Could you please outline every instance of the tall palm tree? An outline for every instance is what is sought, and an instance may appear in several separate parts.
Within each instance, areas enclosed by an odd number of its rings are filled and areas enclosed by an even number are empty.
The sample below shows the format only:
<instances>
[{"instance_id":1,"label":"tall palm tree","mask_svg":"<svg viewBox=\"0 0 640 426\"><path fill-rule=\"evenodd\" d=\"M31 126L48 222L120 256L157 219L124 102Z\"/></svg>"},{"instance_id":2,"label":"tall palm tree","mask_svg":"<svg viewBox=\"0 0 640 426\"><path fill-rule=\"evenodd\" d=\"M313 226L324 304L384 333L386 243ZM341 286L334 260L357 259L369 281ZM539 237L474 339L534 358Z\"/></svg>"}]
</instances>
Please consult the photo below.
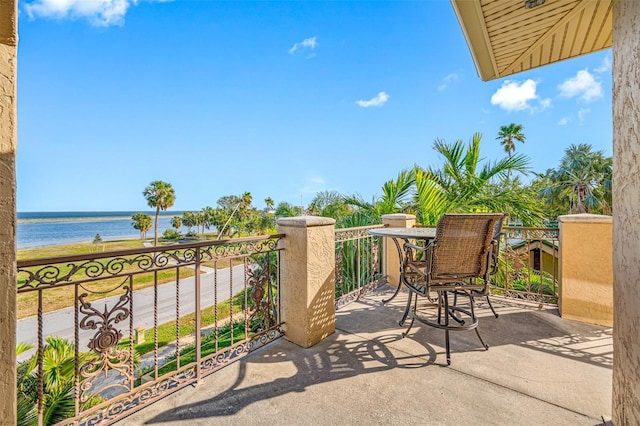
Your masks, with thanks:
<instances>
[{"instance_id":1,"label":"tall palm tree","mask_svg":"<svg viewBox=\"0 0 640 426\"><path fill-rule=\"evenodd\" d=\"M264 201L266 206L267 211L269 211L273 210L275 204L273 199L271 197L267 197Z\"/></svg>"},{"instance_id":2,"label":"tall palm tree","mask_svg":"<svg viewBox=\"0 0 640 426\"><path fill-rule=\"evenodd\" d=\"M476 132L466 146L460 139L451 144L441 140L435 140L434 148L444 159L444 165L438 168L423 169L418 166L414 169L416 187L415 198L416 213L420 222L424 224L435 224L442 213L451 212L505 211L529 224L540 223L542 213L537 201L523 192L515 186L500 184L501 179L506 179L511 172L527 173L529 161L525 155L513 155L494 162L481 163L480 151L481 135Z\"/></svg>"},{"instance_id":3,"label":"tall palm tree","mask_svg":"<svg viewBox=\"0 0 640 426\"><path fill-rule=\"evenodd\" d=\"M569 214L593 212L611 214L611 201L612 161L611 157L605 157L603 151L594 152L589 144L572 145L567 148L558 168L548 170L546 175L539 175L548 183L539 192L551 203L560 202L567 206Z\"/></svg>"},{"instance_id":4,"label":"tall palm tree","mask_svg":"<svg viewBox=\"0 0 640 426\"><path fill-rule=\"evenodd\" d=\"M154 246L157 246L158 238L158 222L160 209L164 211L173 206L175 199L175 192L171 184L160 180L151 182L152 183L144 189L143 194L147 201L149 207L155 207L156 209L154 231Z\"/></svg>"},{"instance_id":5,"label":"tall palm tree","mask_svg":"<svg viewBox=\"0 0 640 426\"><path fill-rule=\"evenodd\" d=\"M496 139L499 139L502 146L509 156L510 157L515 150L515 145L514 141L524 143L526 138L522 132L524 128L522 125L513 123L501 126L498 135Z\"/></svg>"}]
</instances>

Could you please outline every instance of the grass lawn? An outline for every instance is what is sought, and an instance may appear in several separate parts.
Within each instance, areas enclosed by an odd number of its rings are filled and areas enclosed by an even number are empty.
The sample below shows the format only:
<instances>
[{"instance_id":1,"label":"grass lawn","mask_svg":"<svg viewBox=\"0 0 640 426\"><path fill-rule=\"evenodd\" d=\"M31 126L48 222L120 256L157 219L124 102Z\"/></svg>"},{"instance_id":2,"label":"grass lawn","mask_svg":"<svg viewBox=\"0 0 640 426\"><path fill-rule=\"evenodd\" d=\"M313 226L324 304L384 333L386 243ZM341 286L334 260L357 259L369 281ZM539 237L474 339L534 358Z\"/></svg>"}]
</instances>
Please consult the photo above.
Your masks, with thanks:
<instances>
[{"instance_id":1,"label":"grass lawn","mask_svg":"<svg viewBox=\"0 0 640 426\"><path fill-rule=\"evenodd\" d=\"M218 304L216 317L215 310L213 306L201 310L201 327L203 328L216 324L216 320L221 325L227 322L230 316L231 307L228 299ZM174 321L158 325L158 348L176 341L176 323ZM151 328L144 331L144 343L134 345L134 350L141 355L153 351L155 347L154 338L155 330ZM195 312L181 317L179 320L179 333L180 337L191 335L195 333ZM245 292L243 291L232 298L233 313L238 313L243 311L245 296ZM128 347L129 343L129 339L122 339L118 346L122 348Z\"/></svg>"}]
</instances>

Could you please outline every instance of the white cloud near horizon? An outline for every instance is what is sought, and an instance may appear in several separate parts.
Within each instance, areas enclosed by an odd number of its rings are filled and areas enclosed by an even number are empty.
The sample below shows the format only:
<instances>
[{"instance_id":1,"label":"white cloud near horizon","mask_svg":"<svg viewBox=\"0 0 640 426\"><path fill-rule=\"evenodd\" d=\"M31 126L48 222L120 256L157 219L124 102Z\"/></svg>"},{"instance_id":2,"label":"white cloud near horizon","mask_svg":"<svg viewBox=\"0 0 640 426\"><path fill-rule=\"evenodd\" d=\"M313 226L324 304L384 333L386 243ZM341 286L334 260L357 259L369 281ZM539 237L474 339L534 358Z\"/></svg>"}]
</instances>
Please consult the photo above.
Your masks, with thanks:
<instances>
[{"instance_id":1,"label":"white cloud near horizon","mask_svg":"<svg viewBox=\"0 0 640 426\"><path fill-rule=\"evenodd\" d=\"M502 85L492 96L490 101L492 105L496 105L507 111L517 111L528 110L533 113L541 111L547 108L551 105L551 98L541 99L536 92L537 84L534 80L528 79L522 82L508 80L504 81ZM531 102L538 100L537 106L532 105Z\"/></svg>"},{"instance_id":2,"label":"white cloud near horizon","mask_svg":"<svg viewBox=\"0 0 640 426\"><path fill-rule=\"evenodd\" d=\"M68 19L87 19L94 26L106 27L112 25L123 25L125 16L127 11L131 5L136 5L139 0L36 0L25 3L24 8L30 19L41 18ZM163 2L172 0L150 0L152 1Z\"/></svg>"},{"instance_id":3,"label":"white cloud near horizon","mask_svg":"<svg viewBox=\"0 0 640 426\"><path fill-rule=\"evenodd\" d=\"M568 79L558 86L558 88L562 97L569 98L577 97L587 103L593 99L601 97L603 93L601 82L597 81L591 73L586 69L577 72L576 76Z\"/></svg>"},{"instance_id":4,"label":"white cloud near horizon","mask_svg":"<svg viewBox=\"0 0 640 426\"><path fill-rule=\"evenodd\" d=\"M567 125L569 120L567 119L569 118L564 117L563 118L559 120L557 124L560 126L562 126Z\"/></svg>"},{"instance_id":5,"label":"white cloud near horizon","mask_svg":"<svg viewBox=\"0 0 640 426\"><path fill-rule=\"evenodd\" d=\"M317 40L317 36L314 36L303 40L302 42L296 43L289 49L289 53L293 55L296 51L309 50L314 50L318 45ZM315 56L315 54L312 54L311 57Z\"/></svg>"},{"instance_id":6,"label":"white cloud near horizon","mask_svg":"<svg viewBox=\"0 0 640 426\"><path fill-rule=\"evenodd\" d=\"M373 98L369 100L360 100L356 101L356 104L363 108L374 107L380 107L384 105L388 100L390 96L385 92L383 91Z\"/></svg>"},{"instance_id":7,"label":"white cloud near horizon","mask_svg":"<svg viewBox=\"0 0 640 426\"><path fill-rule=\"evenodd\" d=\"M460 76L456 73L450 73L442 79L442 81L440 85L438 85L438 91L443 91L452 83L458 80Z\"/></svg>"}]
</instances>

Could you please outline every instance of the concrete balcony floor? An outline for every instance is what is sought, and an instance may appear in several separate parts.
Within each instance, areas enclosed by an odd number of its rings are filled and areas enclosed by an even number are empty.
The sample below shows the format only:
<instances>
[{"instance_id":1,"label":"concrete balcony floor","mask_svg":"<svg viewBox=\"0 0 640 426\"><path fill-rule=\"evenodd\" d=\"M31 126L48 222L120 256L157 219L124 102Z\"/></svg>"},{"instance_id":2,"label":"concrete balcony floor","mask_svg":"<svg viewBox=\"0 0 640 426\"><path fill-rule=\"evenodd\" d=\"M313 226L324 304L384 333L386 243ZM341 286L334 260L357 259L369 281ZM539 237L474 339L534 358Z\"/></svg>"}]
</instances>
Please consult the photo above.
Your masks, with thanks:
<instances>
[{"instance_id":1,"label":"concrete balcony floor","mask_svg":"<svg viewBox=\"0 0 640 426\"><path fill-rule=\"evenodd\" d=\"M402 338L398 323L407 295L403 292L390 305L382 306L380 300L391 294L387 287L337 311L337 332L315 346L306 350L282 339L209 377L195 388L186 388L124 419L120 424L179 424L208 425L220 422L248 425L269 424L320 425L369 424L487 424L500 425L533 424L594 425L611 419L612 328L589 325L561 319L556 309L522 304L499 298L492 299L500 317L496 319L484 303L478 303L479 330L491 349L485 352L473 331L451 333L452 365L447 367L444 349L444 331L416 323L409 336Z\"/></svg>"}]
</instances>

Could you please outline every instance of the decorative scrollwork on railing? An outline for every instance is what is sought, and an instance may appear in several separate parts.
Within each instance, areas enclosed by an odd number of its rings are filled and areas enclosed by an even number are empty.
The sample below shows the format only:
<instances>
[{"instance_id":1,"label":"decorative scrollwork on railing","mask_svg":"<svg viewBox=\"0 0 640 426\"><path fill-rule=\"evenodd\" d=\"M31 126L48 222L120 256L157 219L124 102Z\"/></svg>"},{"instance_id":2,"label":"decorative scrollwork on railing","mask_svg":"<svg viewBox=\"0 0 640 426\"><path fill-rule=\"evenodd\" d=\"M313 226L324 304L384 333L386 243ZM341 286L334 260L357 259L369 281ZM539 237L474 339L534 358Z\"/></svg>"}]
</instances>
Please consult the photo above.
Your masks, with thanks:
<instances>
[{"instance_id":1,"label":"decorative scrollwork on railing","mask_svg":"<svg viewBox=\"0 0 640 426\"><path fill-rule=\"evenodd\" d=\"M94 387L96 378L102 374L106 377L110 370L115 370L120 377L120 381L112 378L109 385L103 387L98 391L103 392L108 388L119 387L128 390L124 382L130 382L133 375L131 368L131 353L127 350L118 350L117 345L122 337L122 333L115 325L129 319L131 314L129 307L132 295L129 286L122 286L124 293L117 300L116 304L109 309L106 304L102 312L86 301L89 293L83 293L78 297L79 305L78 310L82 317L78 325L80 330L96 330L95 334L89 340L88 347L94 355L89 357L80 367L80 374L82 378L80 400L85 403L96 391Z\"/></svg>"},{"instance_id":2,"label":"decorative scrollwork on railing","mask_svg":"<svg viewBox=\"0 0 640 426\"><path fill-rule=\"evenodd\" d=\"M375 225L371 226L367 226L351 228L340 229L336 229L335 234L335 239L336 243L353 240L356 240L364 238L370 238L373 236L369 232L370 229L374 229L383 227L383 225Z\"/></svg>"},{"instance_id":3,"label":"decorative scrollwork on railing","mask_svg":"<svg viewBox=\"0 0 640 426\"><path fill-rule=\"evenodd\" d=\"M254 241L245 241L238 243L233 243L221 245L216 245L204 247L201 250L201 256L208 258L205 260L214 260L233 257L237 257L274 251L277 249L277 245L278 239L274 238Z\"/></svg>"},{"instance_id":4,"label":"decorative scrollwork on railing","mask_svg":"<svg viewBox=\"0 0 640 426\"><path fill-rule=\"evenodd\" d=\"M255 264L250 266L247 271L247 285L249 289L249 295L250 303L248 307L248 321L253 331L262 331L270 328L276 323L275 312L275 307L271 292L271 279L270 256L266 253L262 264Z\"/></svg>"},{"instance_id":5,"label":"decorative scrollwork on railing","mask_svg":"<svg viewBox=\"0 0 640 426\"><path fill-rule=\"evenodd\" d=\"M18 291L25 291L43 286L54 286L105 278L117 277L132 273L147 272L166 268L172 265L180 266L187 265L192 265L196 263L198 249L202 258L212 260L263 253L276 250L279 238L273 238L244 241L237 243L214 244L200 247L187 247L178 249L164 250L121 256L109 257L109 253L105 253L103 258L96 258L95 254L77 256L75 261L58 263L48 263L40 265L22 266L18 263Z\"/></svg>"}]
</instances>

